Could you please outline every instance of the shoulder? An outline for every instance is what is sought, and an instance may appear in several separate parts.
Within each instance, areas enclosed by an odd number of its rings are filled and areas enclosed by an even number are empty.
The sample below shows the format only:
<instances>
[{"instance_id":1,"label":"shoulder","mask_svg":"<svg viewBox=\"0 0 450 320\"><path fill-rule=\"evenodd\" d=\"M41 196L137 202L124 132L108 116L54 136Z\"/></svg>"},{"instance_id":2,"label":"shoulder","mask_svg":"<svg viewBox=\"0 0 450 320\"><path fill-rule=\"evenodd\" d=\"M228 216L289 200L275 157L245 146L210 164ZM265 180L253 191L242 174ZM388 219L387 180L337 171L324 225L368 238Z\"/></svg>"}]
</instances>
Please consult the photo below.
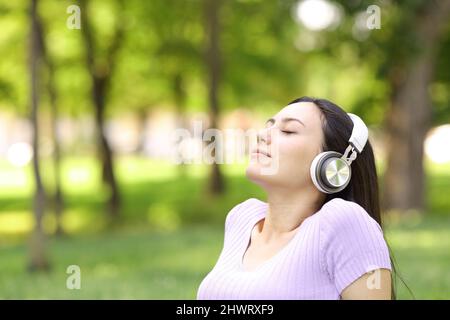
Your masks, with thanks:
<instances>
[{"instance_id":1,"label":"shoulder","mask_svg":"<svg viewBox=\"0 0 450 320\"><path fill-rule=\"evenodd\" d=\"M362 256L364 252L376 251L385 253L389 252L387 246L382 229L379 223L373 218L369 214L365 209L358 204L354 202L336 198L325 204L321 210L319 219L321 244L322 250L332 255L339 255L342 259L347 255Z\"/></svg>"},{"instance_id":2,"label":"shoulder","mask_svg":"<svg viewBox=\"0 0 450 320\"><path fill-rule=\"evenodd\" d=\"M267 207L267 203L255 198L250 198L234 206L227 214L225 224L226 230L228 230L234 225L238 223L242 223L250 219L255 215L258 214Z\"/></svg>"},{"instance_id":3,"label":"shoulder","mask_svg":"<svg viewBox=\"0 0 450 320\"><path fill-rule=\"evenodd\" d=\"M323 205L320 211L320 221L323 228L332 231L338 230L342 232L357 227L365 229L369 228L374 231L382 232L381 225L361 206L358 203L340 198L334 198Z\"/></svg>"}]
</instances>

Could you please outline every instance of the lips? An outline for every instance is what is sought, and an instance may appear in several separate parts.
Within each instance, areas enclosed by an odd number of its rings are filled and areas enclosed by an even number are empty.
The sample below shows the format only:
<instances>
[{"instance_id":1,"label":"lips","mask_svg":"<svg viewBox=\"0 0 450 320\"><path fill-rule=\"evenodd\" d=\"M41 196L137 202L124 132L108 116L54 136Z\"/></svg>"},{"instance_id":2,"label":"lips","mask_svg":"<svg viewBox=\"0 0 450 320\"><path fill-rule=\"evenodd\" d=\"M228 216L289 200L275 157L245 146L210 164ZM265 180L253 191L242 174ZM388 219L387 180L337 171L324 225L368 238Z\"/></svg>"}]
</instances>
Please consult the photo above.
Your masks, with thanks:
<instances>
[{"instance_id":1,"label":"lips","mask_svg":"<svg viewBox=\"0 0 450 320\"><path fill-rule=\"evenodd\" d=\"M270 153L269 153L261 148L257 147L259 148L254 149L252 153L261 154L268 157L271 157Z\"/></svg>"}]
</instances>

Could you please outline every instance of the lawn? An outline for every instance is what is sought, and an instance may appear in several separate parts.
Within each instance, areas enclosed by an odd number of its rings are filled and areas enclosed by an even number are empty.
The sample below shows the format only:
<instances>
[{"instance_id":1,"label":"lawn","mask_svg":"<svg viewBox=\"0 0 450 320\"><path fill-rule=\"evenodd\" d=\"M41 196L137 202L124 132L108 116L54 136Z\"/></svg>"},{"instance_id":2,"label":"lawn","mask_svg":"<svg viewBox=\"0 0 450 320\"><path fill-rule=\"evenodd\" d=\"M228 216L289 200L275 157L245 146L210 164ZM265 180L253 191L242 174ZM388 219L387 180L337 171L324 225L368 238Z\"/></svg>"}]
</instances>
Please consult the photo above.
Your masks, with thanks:
<instances>
[{"instance_id":1,"label":"lawn","mask_svg":"<svg viewBox=\"0 0 450 320\"><path fill-rule=\"evenodd\" d=\"M26 246L18 245L3 248L0 261L0 298L80 299L195 299L196 291L201 280L215 263L222 245L223 230L217 227L193 226L176 231L161 233L125 230L92 236L77 236L60 240L51 239L50 245L53 267L49 274L28 274L25 270ZM449 225L450 221L441 219L434 221L425 221L413 226L398 225L387 230L387 235L394 252L398 267L404 279L418 299L450 299L450 234L444 224ZM70 290L66 289L67 267L74 264L81 267L81 290ZM403 299L411 299L411 295L399 281L398 298Z\"/></svg>"},{"instance_id":2,"label":"lawn","mask_svg":"<svg viewBox=\"0 0 450 320\"><path fill-rule=\"evenodd\" d=\"M0 237L0 298L77 299L194 299L199 283L216 261L221 249L223 237L223 221L228 210L237 203L249 197L263 197L261 191L242 176L243 166L225 167L228 191L225 196L214 199L204 198L205 168L201 166L189 167L181 179L177 168L167 164L136 158L124 158L118 164L118 172L124 198L123 218L119 228L112 230L105 229L103 206L104 193L99 192L98 170L91 159L68 159L63 165L64 188L67 198L67 208L64 218L64 225L69 235L60 239L49 236L48 247L53 269L48 273L30 274L26 272L27 252L26 240L28 232L32 226L32 220L29 212L30 172L0 164ZM386 236L393 250L399 271L418 299L450 299L450 217L446 211L448 204L446 195L450 189L450 176L448 166L434 166L429 169L428 201L432 201L429 212L423 218L412 216L396 221L392 218L386 228ZM67 267L75 264L81 267L81 290L70 290L66 289ZM411 299L410 294L398 280L399 299ZM55 224L50 215L46 219L46 228L50 234ZM50 188L51 174L50 168L46 176L46 183Z\"/></svg>"},{"instance_id":3,"label":"lawn","mask_svg":"<svg viewBox=\"0 0 450 320\"><path fill-rule=\"evenodd\" d=\"M24 245L10 247L3 250L0 262L0 298L76 299L195 299L196 289L207 269L211 266L220 247L220 230L204 227L191 227L180 231L162 234L124 231L114 232L99 236L84 236L50 242L53 270L47 274L29 274L24 271L26 252ZM76 264L81 268L81 290L70 290L66 288L67 266Z\"/></svg>"}]
</instances>

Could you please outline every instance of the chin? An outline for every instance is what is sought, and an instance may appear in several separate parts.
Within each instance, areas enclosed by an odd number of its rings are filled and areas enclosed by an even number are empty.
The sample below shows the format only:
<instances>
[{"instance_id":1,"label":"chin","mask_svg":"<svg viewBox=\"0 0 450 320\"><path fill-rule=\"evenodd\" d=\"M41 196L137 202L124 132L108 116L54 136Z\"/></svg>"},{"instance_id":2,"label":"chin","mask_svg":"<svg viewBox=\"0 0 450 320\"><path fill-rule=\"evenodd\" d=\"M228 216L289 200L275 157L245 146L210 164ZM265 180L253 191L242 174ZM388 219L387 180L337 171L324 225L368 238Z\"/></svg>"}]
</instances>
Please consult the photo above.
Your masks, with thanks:
<instances>
[{"instance_id":1,"label":"chin","mask_svg":"<svg viewBox=\"0 0 450 320\"><path fill-rule=\"evenodd\" d=\"M260 164L256 163L251 163L247 166L245 174L247 178L251 181L258 185L262 186L270 185L275 176L271 175L263 174L264 170L264 166Z\"/></svg>"}]
</instances>

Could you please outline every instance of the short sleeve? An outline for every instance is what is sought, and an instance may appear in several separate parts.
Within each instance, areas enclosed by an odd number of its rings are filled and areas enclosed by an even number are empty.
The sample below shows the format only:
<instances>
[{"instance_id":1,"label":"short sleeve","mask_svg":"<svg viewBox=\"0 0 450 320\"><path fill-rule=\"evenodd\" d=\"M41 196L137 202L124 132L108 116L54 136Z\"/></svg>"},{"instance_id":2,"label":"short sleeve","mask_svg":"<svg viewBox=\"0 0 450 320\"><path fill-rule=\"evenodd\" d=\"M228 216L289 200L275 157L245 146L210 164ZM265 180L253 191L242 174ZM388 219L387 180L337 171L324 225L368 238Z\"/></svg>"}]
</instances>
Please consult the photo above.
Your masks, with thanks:
<instances>
[{"instance_id":1,"label":"short sleeve","mask_svg":"<svg viewBox=\"0 0 450 320\"><path fill-rule=\"evenodd\" d=\"M229 233L231 229L234 224L237 217L237 213L238 213L240 208L243 204L244 203L239 203L230 210L227 215L225 221L225 234Z\"/></svg>"},{"instance_id":2,"label":"short sleeve","mask_svg":"<svg viewBox=\"0 0 450 320\"><path fill-rule=\"evenodd\" d=\"M337 198L324 205L328 206L320 219L320 235L322 266L334 282L337 289L340 294L346 287L366 273L378 269L382 268L391 270L391 265L389 251L380 226L361 206L354 202Z\"/></svg>"},{"instance_id":3,"label":"short sleeve","mask_svg":"<svg viewBox=\"0 0 450 320\"><path fill-rule=\"evenodd\" d=\"M236 205L230 210L226 216L225 220L224 237L224 246L227 246L234 237L233 235L235 232L236 226L239 222L239 217L242 210L248 201L248 200L245 201L240 203Z\"/></svg>"},{"instance_id":4,"label":"short sleeve","mask_svg":"<svg viewBox=\"0 0 450 320\"><path fill-rule=\"evenodd\" d=\"M226 244L228 239L232 238L235 233L242 230L238 226L246 222L250 214L251 214L256 210L260 208L263 203L255 198L250 198L238 204L231 209L228 213L225 220L225 230L224 243Z\"/></svg>"}]
</instances>

